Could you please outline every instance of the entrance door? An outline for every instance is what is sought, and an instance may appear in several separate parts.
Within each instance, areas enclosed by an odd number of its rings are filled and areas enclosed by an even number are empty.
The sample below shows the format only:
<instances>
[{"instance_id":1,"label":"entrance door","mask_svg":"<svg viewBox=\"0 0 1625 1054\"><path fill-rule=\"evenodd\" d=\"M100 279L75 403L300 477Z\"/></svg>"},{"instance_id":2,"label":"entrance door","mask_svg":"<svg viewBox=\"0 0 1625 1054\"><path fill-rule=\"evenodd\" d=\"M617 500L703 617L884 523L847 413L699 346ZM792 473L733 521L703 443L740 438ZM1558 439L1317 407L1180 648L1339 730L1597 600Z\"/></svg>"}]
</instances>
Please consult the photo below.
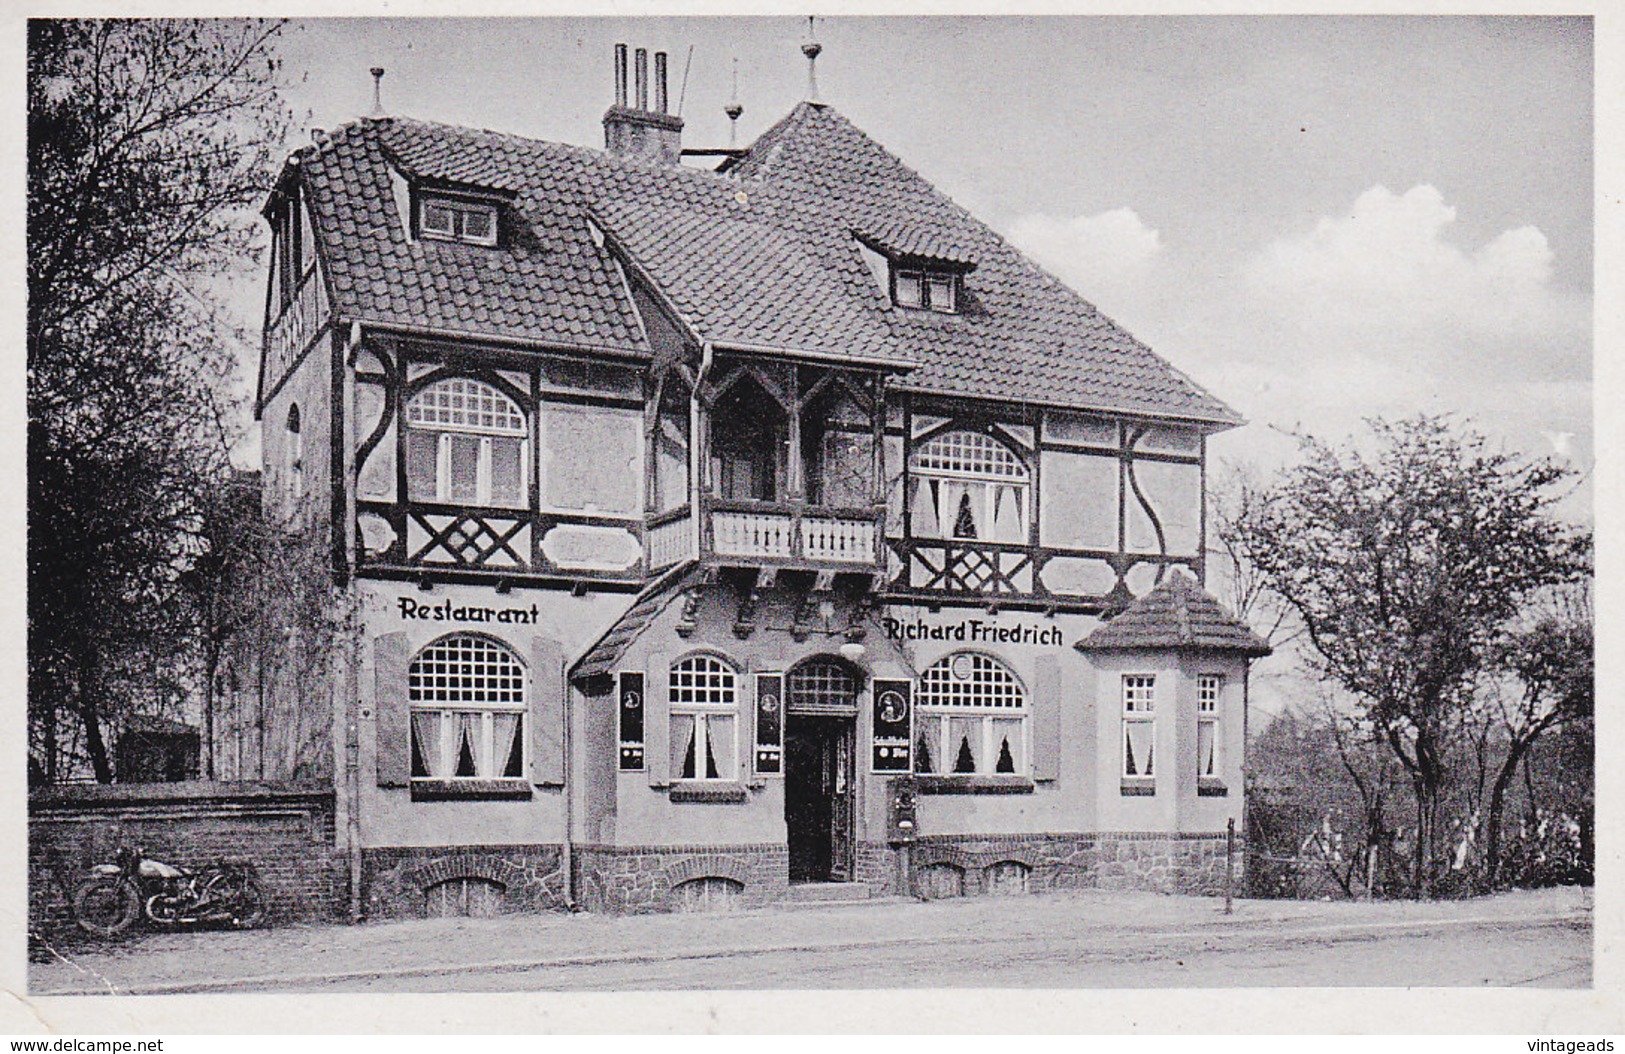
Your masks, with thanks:
<instances>
[{"instance_id":1,"label":"entrance door","mask_svg":"<svg viewBox=\"0 0 1625 1054\"><path fill-rule=\"evenodd\" d=\"M791 882L850 881L853 875L854 765L854 719L847 717L805 717L791 714L787 720L785 750L785 779L790 878Z\"/></svg>"}]
</instances>

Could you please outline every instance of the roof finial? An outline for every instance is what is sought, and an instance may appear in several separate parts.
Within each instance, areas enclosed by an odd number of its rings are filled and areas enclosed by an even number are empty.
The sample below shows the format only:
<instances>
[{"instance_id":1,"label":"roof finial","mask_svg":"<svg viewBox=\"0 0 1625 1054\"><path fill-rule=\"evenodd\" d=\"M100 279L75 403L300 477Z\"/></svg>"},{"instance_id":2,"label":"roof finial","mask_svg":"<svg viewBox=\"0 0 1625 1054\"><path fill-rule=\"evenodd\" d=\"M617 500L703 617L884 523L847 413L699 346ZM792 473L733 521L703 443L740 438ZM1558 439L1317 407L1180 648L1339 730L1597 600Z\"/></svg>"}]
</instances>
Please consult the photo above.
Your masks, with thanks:
<instances>
[{"instance_id":1,"label":"roof finial","mask_svg":"<svg viewBox=\"0 0 1625 1054\"><path fill-rule=\"evenodd\" d=\"M818 102L818 92L816 76L816 60L822 50L822 45L816 40L815 21L815 16L808 16L807 40L801 45L801 50L808 60L808 83L806 100L810 102Z\"/></svg>"},{"instance_id":2,"label":"roof finial","mask_svg":"<svg viewBox=\"0 0 1625 1054\"><path fill-rule=\"evenodd\" d=\"M724 111L730 122L730 135L729 144L730 150L736 146L737 121L743 112L743 107L738 100L738 61L736 56L733 60L732 79L732 93L729 102L724 106Z\"/></svg>"},{"instance_id":3,"label":"roof finial","mask_svg":"<svg viewBox=\"0 0 1625 1054\"><path fill-rule=\"evenodd\" d=\"M381 82L385 72L384 67L372 67L370 72L374 82L374 94L372 110L368 117L375 118L382 118L387 116L381 101Z\"/></svg>"}]
</instances>

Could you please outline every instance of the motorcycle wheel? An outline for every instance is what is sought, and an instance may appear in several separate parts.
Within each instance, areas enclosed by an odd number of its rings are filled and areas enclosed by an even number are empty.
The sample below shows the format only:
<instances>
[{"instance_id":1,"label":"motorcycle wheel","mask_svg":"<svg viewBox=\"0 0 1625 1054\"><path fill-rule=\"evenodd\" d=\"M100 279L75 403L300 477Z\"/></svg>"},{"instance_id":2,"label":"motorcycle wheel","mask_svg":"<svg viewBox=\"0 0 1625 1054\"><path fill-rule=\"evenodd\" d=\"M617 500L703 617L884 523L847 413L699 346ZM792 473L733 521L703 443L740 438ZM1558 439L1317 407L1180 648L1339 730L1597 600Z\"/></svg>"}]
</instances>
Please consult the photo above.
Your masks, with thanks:
<instances>
[{"instance_id":1,"label":"motorcycle wheel","mask_svg":"<svg viewBox=\"0 0 1625 1054\"><path fill-rule=\"evenodd\" d=\"M155 894L147 899L144 910L147 918L156 925L166 928L174 928L180 922L177 899L164 894Z\"/></svg>"},{"instance_id":2,"label":"motorcycle wheel","mask_svg":"<svg viewBox=\"0 0 1625 1054\"><path fill-rule=\"evenodd\" d=\"M74 897L72 907L75 920L79 927L87 932L102 937L117 936L132 925L141 911L140 895L128 881L100 879L89 882L79 888Z\"/></svg>"},{"instance_id":3,"label":"motorcycle wheel","mask_svg":"<svg viewBox=\"0 0 1625 1054\"><path fill-rule=\"evenodd\" d=\"M254 879L245 879L233 898L232 905L231 924L234 928L243 929L254 928L264 920L269 904L269 898L264 888Z\"/></svg>"}]
</instances>

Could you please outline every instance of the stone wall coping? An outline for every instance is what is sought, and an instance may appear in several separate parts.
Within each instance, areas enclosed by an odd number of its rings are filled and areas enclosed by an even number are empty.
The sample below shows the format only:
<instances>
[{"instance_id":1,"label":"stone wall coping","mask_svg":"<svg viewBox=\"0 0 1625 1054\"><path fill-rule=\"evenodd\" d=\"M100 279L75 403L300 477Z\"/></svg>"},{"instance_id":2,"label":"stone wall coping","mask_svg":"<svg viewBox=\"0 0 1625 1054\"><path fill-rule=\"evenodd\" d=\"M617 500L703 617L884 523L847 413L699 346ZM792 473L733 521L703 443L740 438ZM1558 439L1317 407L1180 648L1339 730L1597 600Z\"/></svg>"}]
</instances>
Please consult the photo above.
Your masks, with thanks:
<instances>
[{"instance_id":1,"label":"stone wall coping","mask_svg":"<svg viewBox=\"0 0 1625 1054\"><path fill-rule=\"evenodd\" d=\"M335 791L331 782L323 780L279 781L213 781L196 780L165 783L62 784L39 789L29 794L29 813L37 813L136 806L157 806L206 803L225 804L291 804L332 805Z\"/></svg>"},{"instance_id":2,"label":"stone wall coping","mask_svg":"<svg viewBox=\"0 0 1625 1054\"><path fill-rule=\"evenodd\" d=\"M576 853L586 852L610 855L702 854L714 854L768 852L784 853L787 849L784 843L776 843L644 845L627 846L587 843L573 843L572 848Z\"/></svg>"}]
</instances>

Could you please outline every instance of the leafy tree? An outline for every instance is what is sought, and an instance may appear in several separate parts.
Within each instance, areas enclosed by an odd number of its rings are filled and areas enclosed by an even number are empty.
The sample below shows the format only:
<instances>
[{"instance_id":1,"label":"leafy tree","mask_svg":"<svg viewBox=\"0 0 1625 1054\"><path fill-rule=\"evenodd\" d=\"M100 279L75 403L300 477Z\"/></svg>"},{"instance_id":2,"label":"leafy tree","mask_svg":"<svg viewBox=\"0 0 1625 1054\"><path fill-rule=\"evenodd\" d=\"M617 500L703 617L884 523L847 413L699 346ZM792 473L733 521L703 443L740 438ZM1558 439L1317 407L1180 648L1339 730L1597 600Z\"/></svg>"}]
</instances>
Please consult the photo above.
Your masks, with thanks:
<instances>
[{"instance_id":1,"label":"leafy tree","mask_svg":"<svg viewBox=\"0 0 1625 1054\"><path fill-rule=\"evenodd\" d=\"M286 129L286 112L275 91L274 23L158 20L31 20L28 25L28 587L30 709L41 777L56 779L59 717L81 725L88 763L98 781L114 778L103 724L126 706L115 685L121 655L156 653L160 639L176 636L177 578L198 551L199 499L224 473L228 410L223 398L234 346L248 339L225 322L206 294L206 281L249 256L253 206L268 189L273 154Z\"/></svg>"},{"instance_id":2,"label":"leafy tree","mask_svg":"<svg viewBox=\"0 0 1625 1054\"><path fill-rule=\"evenodd\" d=\"M1510 690L1491 691L1486 706L1494 725L1505 736L1506 744L1491 787L1487 810L1482 886L1493 889L1499 879L1501 838L1506 796L1518 769L1540 737L1551 730L1588 719L1594 714L1594 631L1586 598L1569 595L1558 600L1559 610L1542 612L1538 617L1512 630L1500 645L1499 664L1516 683Z\"/></svg>"},{"instance_id":3,"label":"leafy tree","mask_svg":"<svg viewBox=\"0 0 1625 1054\"><path fill-rule=\"evenodd\" d=\"M1495 662L1523 602L1546 588L1580 579L1588 569L1589 535L1556 521L1549 512L1566 471L1549 461L1532 461L1491 450L1483 436L1454 427L1448 418L1426 415L1398 422L1371 421L1369 448L1331 446L1303 436L1303 463L1285 471L1236 524L1241 546L1304 628L1314 671L1357 697L1358 715L1404 767L1417 806L1412 889L1421 896L1429 893L1441 793L1446 785L1452 749L1471 711L1476 682Z\"/></svg>"}]
</instances>

